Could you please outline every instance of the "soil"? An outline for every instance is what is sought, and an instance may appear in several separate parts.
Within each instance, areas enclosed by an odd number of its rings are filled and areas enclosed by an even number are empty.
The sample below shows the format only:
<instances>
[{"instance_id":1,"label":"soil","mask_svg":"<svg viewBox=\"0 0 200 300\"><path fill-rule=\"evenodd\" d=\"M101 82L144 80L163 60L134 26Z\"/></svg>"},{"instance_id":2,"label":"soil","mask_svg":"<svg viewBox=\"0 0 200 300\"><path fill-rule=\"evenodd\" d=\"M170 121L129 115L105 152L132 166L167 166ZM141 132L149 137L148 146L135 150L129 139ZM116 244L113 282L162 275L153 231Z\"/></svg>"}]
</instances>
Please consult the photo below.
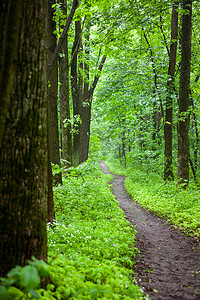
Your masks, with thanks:
<instances>
[{"instance_id":1,"label":"soil","mask_svg":"<svg viewBox=\"0 0 200 300\"><path fill-rule=\"evenodd\" d=\"M134 271L139 285L143 288L144 292L153 300L167 300L178 299L183 300L200 299L200 246L199 242L187 236L182 232L158 217L150 212L145 210L128 195L124 187L124 181L125 177L113 174L112 189L117 201L119 202L120 208L124 210L126 216L130 223L134 226L136 225L137 235L136 234L137 246L140 252L138 259L135 265ZM106 164L102 161L100 163L103 173L107 174L111 174Z\"/></svg>"}]
</instances>

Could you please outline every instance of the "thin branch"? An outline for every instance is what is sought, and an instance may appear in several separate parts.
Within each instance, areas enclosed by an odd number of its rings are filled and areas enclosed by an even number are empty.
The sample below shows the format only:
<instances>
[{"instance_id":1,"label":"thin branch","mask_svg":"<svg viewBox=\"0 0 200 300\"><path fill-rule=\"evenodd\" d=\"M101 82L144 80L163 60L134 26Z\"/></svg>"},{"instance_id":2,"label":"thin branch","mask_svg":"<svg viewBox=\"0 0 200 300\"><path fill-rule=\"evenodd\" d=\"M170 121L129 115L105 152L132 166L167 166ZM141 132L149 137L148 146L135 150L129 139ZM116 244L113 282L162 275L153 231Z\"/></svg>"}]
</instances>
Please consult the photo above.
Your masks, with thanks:
<instances>
[{"instance_id":1,"label":"thin branch","mask_svg":"<svg viewBox=\"0 0 200 300\"><path fill-rule=\"evenodd\" d=\"M94 79L93 83L90 88L89 93L89 97L88 97L90 100L96 87L99 80L100 75L98 74L97 74ZM106 56L107 57L105 54L102 58L102 59L98 68L98 73L100 73L101 72L103 67L106 60Z\"/></svg>"},{"instance_id":2,"label":"thin branch","mask_svg":"<svg viewBox=\"0 0 200 300\"><path fill-rule=\"evenodd\" d=\"M77 0L73 0L73 3L72 8L68 17L66 24L64 28L61 36L55 49L54 53L48 66L48 74L49 74L57 58L61 47L65 37L68 31L69 27L71 23L75 12L79 4L79 1Z\"/></svg>"}]
</instances>

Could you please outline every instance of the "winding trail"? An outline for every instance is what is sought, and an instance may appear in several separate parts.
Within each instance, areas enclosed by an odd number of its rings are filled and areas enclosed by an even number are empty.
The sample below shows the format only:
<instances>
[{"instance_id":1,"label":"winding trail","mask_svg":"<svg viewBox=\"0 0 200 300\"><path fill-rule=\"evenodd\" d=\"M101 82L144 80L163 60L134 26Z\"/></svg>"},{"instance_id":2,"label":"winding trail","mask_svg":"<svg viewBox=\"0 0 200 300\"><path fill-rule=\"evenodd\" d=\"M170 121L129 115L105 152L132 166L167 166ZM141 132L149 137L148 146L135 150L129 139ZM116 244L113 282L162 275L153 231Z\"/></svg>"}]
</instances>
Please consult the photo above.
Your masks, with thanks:
<instances>
[{"instance_id":1,"label":"winding trail","mask_svg":"<svg viewBox=\"0 0 200 300\"><path fill-rule=\"evenodd\" d=\"M124 188L124 177L112 174L113 178L112 187L113 185L113 193L116 197L121 209L123 209L127 218L132 225L136 225L137 235L137 247L140 251L139 261L136 264L134 270L139 285L141 285L152 300L172 300L176 299L185 300L200 299L200 244L193 239L185 236L171 226L161 219L149 212L144 210L140 205L133 201ZM111 174L105 163L102 160L100 164L104 174Z\"/></svg>"}]
</instances>

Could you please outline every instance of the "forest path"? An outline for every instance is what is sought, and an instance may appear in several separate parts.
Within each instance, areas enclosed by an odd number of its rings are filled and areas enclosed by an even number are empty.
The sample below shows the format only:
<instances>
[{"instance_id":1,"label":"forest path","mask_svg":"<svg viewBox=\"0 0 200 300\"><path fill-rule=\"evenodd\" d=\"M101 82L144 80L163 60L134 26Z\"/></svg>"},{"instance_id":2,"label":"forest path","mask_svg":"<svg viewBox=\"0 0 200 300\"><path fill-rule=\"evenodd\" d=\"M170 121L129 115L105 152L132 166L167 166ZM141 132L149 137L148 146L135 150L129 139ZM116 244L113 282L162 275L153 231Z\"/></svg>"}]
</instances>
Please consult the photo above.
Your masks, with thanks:
<instances>
[{"instance_id":1,"label":"forest path","mask_svg":"<svg viewBox=\"0 0 200 300\"><path fill-rule=\"evenodd\" d=\"M152 300L167 300L178 299L183 300L200 299L200 247L198 243L191 238L185 236L161 219L149 212L144 210L140 205L133 201L131 197L127 193L124 187L124 177L112 174L113 178L112 187L113 185L113 193L120 205L120 208L124 210L127 218L132 225L137 225L137 247L140 251L139 261L135 266L134 270L139 285L141 285ZM104 174L111 174L106 164L102 160L100 164Z\"/></svg>"}]
</instances>

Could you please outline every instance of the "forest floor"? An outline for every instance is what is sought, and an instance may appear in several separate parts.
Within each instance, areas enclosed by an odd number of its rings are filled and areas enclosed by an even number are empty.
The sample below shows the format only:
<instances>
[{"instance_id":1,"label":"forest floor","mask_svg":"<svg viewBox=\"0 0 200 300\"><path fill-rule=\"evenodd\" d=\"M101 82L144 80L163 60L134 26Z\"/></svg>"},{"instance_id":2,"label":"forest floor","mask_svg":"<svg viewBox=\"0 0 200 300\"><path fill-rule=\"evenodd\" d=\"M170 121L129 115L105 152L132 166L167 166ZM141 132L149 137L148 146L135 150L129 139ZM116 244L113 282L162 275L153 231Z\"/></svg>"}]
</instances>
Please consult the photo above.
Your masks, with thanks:
<instances>
[{"instance_id":1,"label":"forest floor","mask_svg":"<svg viewBox=\"0 0 200 300\"><path fill-rule=\"evenodd\" d=\"M183 300L200 299L200 244L191 237L184 235L184 233L176 229L165 220L161 219L150 212L145 210L128 195L124 187L124 176L117 175L113 175L112 189L117 201L119 202L120 208L124 210L126 216L130 223L134 226L136 225L137 235L137 247L140 252L137 263L135 264L134 271L139 285L144 288L144 292L153 300L167 300L178 299ZM107 166L102 160L101 162L101 168L104 174L111 174Z\"/></svg>"}]
</instances>

